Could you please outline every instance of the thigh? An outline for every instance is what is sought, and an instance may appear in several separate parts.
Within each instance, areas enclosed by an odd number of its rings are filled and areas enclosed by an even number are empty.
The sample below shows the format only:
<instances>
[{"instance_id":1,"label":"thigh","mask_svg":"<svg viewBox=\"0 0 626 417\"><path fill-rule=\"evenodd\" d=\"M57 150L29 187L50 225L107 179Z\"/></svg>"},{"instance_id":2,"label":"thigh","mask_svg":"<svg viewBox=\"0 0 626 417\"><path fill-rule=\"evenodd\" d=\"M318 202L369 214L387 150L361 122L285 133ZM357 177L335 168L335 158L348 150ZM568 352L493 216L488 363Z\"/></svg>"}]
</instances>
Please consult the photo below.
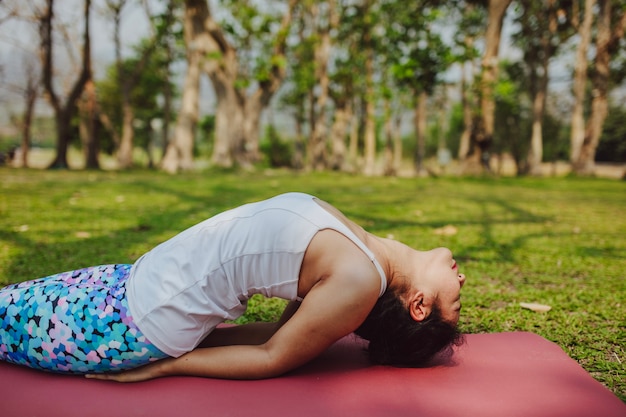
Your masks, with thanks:
<instances>
[{"instance_id":1,"label":"thigh","mask_svg":"<svg viewBox=\"0 0 626 417\"><path fill-rule=\"evenodd\" d=\"M129 369L166 356L152 345L135 325L129 312L125 294L125 285L131 265L103 265L63 273L6 287L0 291L0 317L2 321L0 332L0 358L11 362L45 370L76 373L101 372Z\"/></svg>"}]
</instances>

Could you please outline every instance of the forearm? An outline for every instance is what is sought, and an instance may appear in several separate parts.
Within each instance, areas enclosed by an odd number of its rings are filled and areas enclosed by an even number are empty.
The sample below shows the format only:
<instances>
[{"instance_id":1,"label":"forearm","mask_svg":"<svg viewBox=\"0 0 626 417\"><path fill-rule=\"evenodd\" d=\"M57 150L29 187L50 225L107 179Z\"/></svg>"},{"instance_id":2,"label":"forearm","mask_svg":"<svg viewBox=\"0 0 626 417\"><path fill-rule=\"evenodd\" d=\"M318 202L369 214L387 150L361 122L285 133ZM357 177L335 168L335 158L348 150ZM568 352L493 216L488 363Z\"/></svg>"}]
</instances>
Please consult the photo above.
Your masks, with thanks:
<instances>
[{"instance_id":1,"label":"forearm","mask_svg":"<svg viewBox=\"0 0 626 417\"><path fill-rule=\"evenodd\" d=\"M276 376L287 370L279 366L264 345L238 345L234 346L227 346L196 349L178 358L163 361L158 370L158 376L182 375L229 379L258 379Z\"/></svg>"},{"instance_id":2,"label":"forearm","mask_svg":"<svg viewBox=\"0 0 626 417\"><path fill-rule=\"evenodd\" d=\"M242 325L217 328L206 337L198 346L199 348L235 345L259 345L267 342L279 328L287 322L292 315L296 312L300 305L300 302L292 301L286 307L277 323L271 323L261 322Z\"/></svg>"}]
</instances>

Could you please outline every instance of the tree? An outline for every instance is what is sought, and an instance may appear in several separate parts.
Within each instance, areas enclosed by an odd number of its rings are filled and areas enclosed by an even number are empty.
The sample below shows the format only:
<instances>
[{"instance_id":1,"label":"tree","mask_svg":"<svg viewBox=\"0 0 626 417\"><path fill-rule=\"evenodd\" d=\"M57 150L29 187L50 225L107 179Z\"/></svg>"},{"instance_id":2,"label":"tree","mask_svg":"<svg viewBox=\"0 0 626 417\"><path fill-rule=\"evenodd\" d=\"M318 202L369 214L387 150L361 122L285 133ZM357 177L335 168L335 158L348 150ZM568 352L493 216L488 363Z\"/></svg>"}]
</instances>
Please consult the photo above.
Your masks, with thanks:
<instances>
[{"instance_id":1,"label":"tree","mask_svg":"<svg viewBox=\"0 0 626 417\"><path fill-rule=\"evenodd\" d=\"M163 73L165 69L158 50L151 57L146 64L145 68L129 92L128 105L133 108L134 120L133 127L134 144L145 149L149 157L149 161L153 164L150 149L157 132L153 128L154 120L164 120L166 109L162 99L161 92L170 89L174 94L176 90L169 79ZM120 64L114 62L108 69L106 77L97 83L99 113L107 115L105 128L113 140L103 143L103 149L112 154L116 148L115 139L116 132L120 131L124 121L124 113L120 104L121 90L123 86L119 84L117 72ZM141 58L141 53L121 60L122 71L129 73L138 63Z\"/></svg>"},{"instance_id":2,"label":"tree","mask_svg":"<svg viewBox=\"0 0 626 417\"><path fill-rule=\"evenodd\" d=\"M170 173L175 173L181 170L190 170L193 166L193 157L194 141L199 114L199 96L202 56L201 50L195 46L201 42L202 37L206 35L204 27L196 16L203 12L195 7L204 7L195 3L191 5L188 1L184 11L183 25L184 41L187 46L186 53L186 60L187 66L184 81L181 102L173 139L168 145L161 165L162 169Z\"/></svg>"},{"instance_id":3,"label":"tree","mask_svg":"<svg viewBox=\"0 0 626 417\"><path fill-rule=\"evenodd\" d=\"M239 1L229 10L240 18L236 23L224 25L232 39L239 39L239 49L228 40L225 32L212 16L205 0L185 0L185 7L193 11L190 16L194 23L203 28L203 34L193 46L199 50L203 57L202 67L211 80L217 99L215 143L212 159L213 163L219 166L228 167L236 164L246 167L259 160L259 129L261 113L268 104L282 82L286 72L285 57L286 44L296 0L289 0L277 29L272 31L274 20L272 15L263 15L247 1ZM242 66L237 52L250 54L244 62L254 64L254 68ZM253 50L252 42L261 39L263 34L267 42ZM251 80L256 81L256 90L250 84Z\"/></svg>"},{"instance_id":4,"label":"tree","mask_svg":"<svg viewBox=\"0 0 626 417\"><path fill-rule=\"evenodd\" d=\"M585 94L587 79L588 62L587 55L588 50L591 40L591 35L593 19L593 10L596 0L585 0L584 5L584 12L582 24L577 25L578 17L576 13L573 14L574 24L577 27L579 39L577 48L573 84L574 104L571 117L570 158L572 163L578 160L585 133L584 108Z\"/></svg>"},{"instance_id":5,"label":"tree","mask_svg":"<svg viewBox=\"0 0 626 417\"><path fill-rule=\"evenodd\" d=\"M54 69L53 58L54 54L53 45L54 0L46 0L46 6L42 13L38 14L37 19L39 23L40 45L40 51L42 63L42 83L48 99L54 111L56 126L56 155L49 168L68 169L67 154L68 146L73 137L71 126L72 120L77 110L77 101L82 93L86 84L91 77L91 48L89 28L91 5L91 0L84 0L84 20L83 43L81 57L81 68L64 103L58 94L54 84Z\"/></svg>"},{"instance_id":6,"label":"tree","mask_svg":"<svg viewBox=\"0 0 626 417\"><path fill-rule=\"evenodd\" d=\"M473 150L467 161L465 171L473 171L482 158L484 165L488 164L485 158L493 140L495 107L494 88L498 78L498 59L502 28L505 14L512 0L487 0L487 7L488 20L485 35L485 45L482 59L478 92L479 98L479 114L475 114L473 124L471 139Z\"/></svg>"},{"instance_id":7,"label":"tree","mask_svg":"<svg viewBox=\"0 0 626 417\"><path fill-rule=\"evenodd\" d=\"M595 55L594 64L590 75L592 87L591 111L578 156L573 162L573 171L580 175L592 175L595 170L595 156L602 133L604 123L607 117L609 105L608 96L611 80L611 69L610 65L611 57L619 50L621 41L623 42L626 23L626 7L621 6L610 0L598 0L599 11L595 47Z\"/></svg>"},{"instance_id":8,"label":"tree","mask_svg":"<svg viewBox=\"0 0 626 417\"><path fill-rule=\"evenodd\" d=\"M306 11L299 7L294 19L295 45L287 49L287 60L291 63L290 68L289 81L285 83L280 105L283 108L291 108L295 121L295 139L294 154L292 160L292 166L299 170L305 167L305 148L304 127L307 121L313 118L307 108L313 105L313 99L315 82L315 72L314 51L315 39L310 32L309 21Z\"/></svg>"},{"instance_id":9,"label":"tree","mask_svg":"<svg viewBox=\"0 0 626 417\"><path fill-rule=\"evenodd\" d=\"M525 0L518 3L523 9L518 19L521 29L515 38L518 45L522 48L524 55L524 61L528 75L528 89L531 97L532 107L532 129L528 154L522 172L540 176L543 156L543 146L542 127L546 104L549 76L549 64L551 58L555 53L561 40L557 37L558 23L557 15L559 11L557 0L549 0L539 3L529 0Z\"/></svg>"},{"instance_id":10,"label":"tree","mask_svg":"<svg viewBox=\"0 0 626 417\"><path fill-rule=\"evenodd\" d=\"M99 136L97 131L98 123L98 107L94 80L90 78L86 84L84 93L78 104L80 119L79 131L83 142L83 150L85 158L85 167L88 169L100 169L99 158L100 147L99 144Z\"/></svg>"},{"instance_id":11,"label":"tree","mask_svg":"<svg viewBox=\"0 0 626 417\"><path fill-rule=\"evenodd\" d=\"M474 110L477 106L476 99L476 94L473 93L472 84L476 74L476 66L475 62L479 55L475 45L476 39L480 37L486 18L484 8L478 7L470 1L466 4L464 3L453 5L453 11L461 13L458 23L458 30L455 37L456 50L454 53L456 59L461 65L461 74L460 85L463 126L459 140L458 156L459 160L464 161L470 153L471 140L471 136L473 128L473 114Z\"/></svg>"},{"instance_id":12,"label":"tree","mask_svg":"<svg viewBox=\"0 0 626 417\"><path fill-rule=\"evenodd\" d=\"M395 23L386 27L386 47L388 51L388 62L391 68L393 77L399 86L407 88L412 92L415 99L414 104L414 122L416 138L416 149L414 157L414 166L416 174L421 175L426 172L423 163L425 156L425 140L427 121L427 99L433 92L439 81L439 76L449 67L452 62L451 48L445 44L440 35L431 29L433 25L440 17L439 2L425 1L408 3L401 1L390 1L383 4L384 20Z\"/></svg>"},{"instance_id":13,"label":"tree","mask_svg":"<svg viewBox=\"0 0 626 417\"><path fill-rule=\"evenodd\" d=\"M318 85L318 91L314 107L311 111L312 118L311 123L311 131L309 144L310 154L309 163L313 169L320 170L326 167L326 151L328 131L327 124L327 104L330 92L330 77L328 68L332 45L331 32L337 29L339 22L339 17L335 0L328 0L322 9L326 12L324 16L320 16L320 9L322 5L318 2L314 1L309 4L311 18L312 22L321 21L317 24L316 33L316 40L314 50L315 79Z\"/></svg>"},{"instance_id":14,"label":"tree","mask_svg":"<svg viewBox=\"0 0 626 417\"><path fill-rule=\"evenodd\" d=\"M131 103L131 92L137 83L141 75L145 70L151 57L158 45L159 37L168 31L173 19L173 14L166 15L165 25L157 27L154 18L145 5L146 13L150 23L151 37L138 47L139 57L134 67L127 67L123 65L121 40L120 35L122 13L129 0L106 0L107 7L114 23L113 35L115 47L115 59L117 70L118 82L120 86L121 101L120 105L122 110L123 120L117 157L119 166L124 169L132 166L133 162L132 156L134 139L134 130L135 110ZM167 10L173 10L169 6Z\"/></svg>"},{"instance_id":15,"label":"tree","mask_svg":"<svg viewBox=\"0 0 626 417\"><path fill-rule=\"evenodd\" d=\"M31 144L31 137L32 123L35 111L35 106L40 94L41 87L40 83L41 79L34 57L30 54L24 51L21 68L22 67L25 79L19 83L9 82L4 85L4 88L11 93L18 94L23 100L23 108L21 118L17 121L21 134L20 154L21 156L21 166L25 168L28 167L28 156Z\"/></svg>"}]
</instances>

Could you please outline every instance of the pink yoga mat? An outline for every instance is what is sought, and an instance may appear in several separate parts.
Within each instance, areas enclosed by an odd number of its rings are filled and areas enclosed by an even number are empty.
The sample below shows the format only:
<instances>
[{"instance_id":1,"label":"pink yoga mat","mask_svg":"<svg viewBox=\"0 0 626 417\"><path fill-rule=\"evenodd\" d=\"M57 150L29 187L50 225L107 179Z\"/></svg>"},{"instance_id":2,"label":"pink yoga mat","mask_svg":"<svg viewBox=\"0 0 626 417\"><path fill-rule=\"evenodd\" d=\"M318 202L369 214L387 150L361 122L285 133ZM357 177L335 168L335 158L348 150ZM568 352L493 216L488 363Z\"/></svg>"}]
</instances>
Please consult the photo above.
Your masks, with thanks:
<instances>
[{"instance_id":1,"label":"pink yoga mat","mask_svg":"<svg viewBox=\"0 0 626 417\"><path fill-rule=\"evenodd\" d=\"M211 416L279 417L283 416L314 417L378 416L391 417L413 416L418 417L519 417L626 417L626 406L614 394L594 379L556 345L532 333L468 334L466 344L459 348L449 363L426 369L402 369L368 365L361 341L351 335L339 341L320 357L299 370L275 379L256 381L232 381L187 377L173 377L133 384L88 380L81 377L49 374L0 362L0 417L90 417L111 416L182 417Z\"/></svg>"}]
</instances>

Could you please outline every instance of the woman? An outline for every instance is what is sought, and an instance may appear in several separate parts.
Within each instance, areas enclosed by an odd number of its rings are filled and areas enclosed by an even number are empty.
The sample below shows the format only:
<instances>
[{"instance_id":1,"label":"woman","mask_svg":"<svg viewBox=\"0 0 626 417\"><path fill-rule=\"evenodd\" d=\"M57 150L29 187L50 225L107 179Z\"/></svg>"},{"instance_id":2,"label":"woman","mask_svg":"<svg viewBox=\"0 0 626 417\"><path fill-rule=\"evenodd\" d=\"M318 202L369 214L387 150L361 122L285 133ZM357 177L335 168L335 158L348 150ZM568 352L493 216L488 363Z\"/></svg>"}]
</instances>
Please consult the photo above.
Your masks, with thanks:
<instances>
[{"instance_id":1,"label":"woman","mask_svg":"<svg viewBox=\"0 0 626 417\"><path fill-rule=\"evenodd\" d=\"M342 337L353 331L370 341L368 349L373 362L401 366L423 366L435 354L461 340L456 326L461 308L460 290L465 280L448 249L440 248L422 253L400 243L370 235L329 204L307 194L291 193L226 211L188 229L145 254L132 265L108 265L64 273L0 289L0 359L45 370L86 374L90 378L130 382L170 375L189 375L235 379L253 379L277 376L308 362ZM278 323L260 323L217 329L220 322L238 317L245 311L247 300L256 293L291 300Z\"/></svg>"}]
</instances>

